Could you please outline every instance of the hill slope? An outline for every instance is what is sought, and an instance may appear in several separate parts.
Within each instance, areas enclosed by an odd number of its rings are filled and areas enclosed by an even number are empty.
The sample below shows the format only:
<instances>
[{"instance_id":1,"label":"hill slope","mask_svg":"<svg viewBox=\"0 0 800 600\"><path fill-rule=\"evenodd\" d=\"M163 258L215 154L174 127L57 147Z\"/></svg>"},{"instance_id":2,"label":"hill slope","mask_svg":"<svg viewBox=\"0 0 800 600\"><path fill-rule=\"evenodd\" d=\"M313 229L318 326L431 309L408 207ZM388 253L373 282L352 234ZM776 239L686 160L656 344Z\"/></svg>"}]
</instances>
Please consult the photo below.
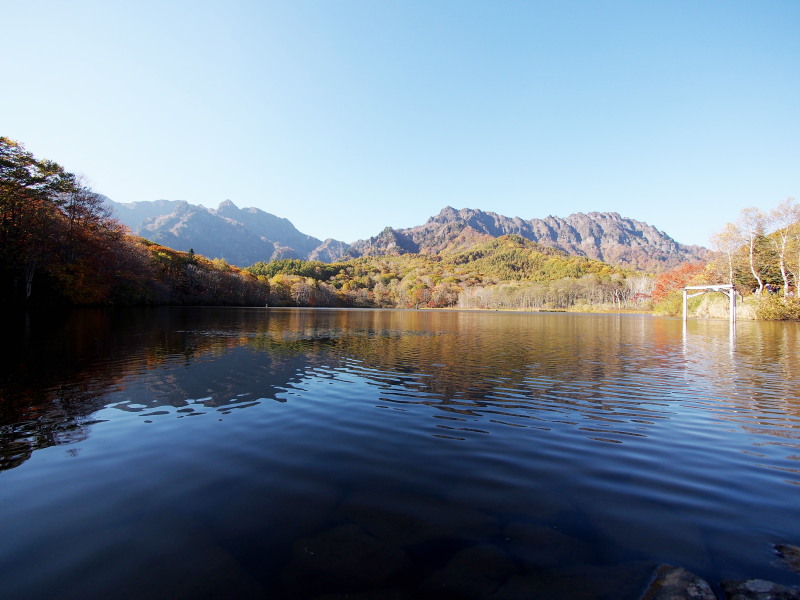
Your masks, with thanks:
<instances>
[{"instance_id":1,"label":"hill slope","mask_svg":"<svg viewBox=\"0 0 800 600\"><path fill-rule=\"evenodd\" d=\"M462 294L484 301L494 295L503 296L506 308L515 296L524 295L527 308L541 308L546 303L574 303L579 300L603 302L616 293L621 297L630 287L627 280L631 273L618 267L537 244L517 235L506 235L481 242L464 251L445 251L438 255L411 253L365 256L334 263L289 259L255 264L245 270L261 278L269 278L270 306L303 305L320 306L341 305L409 308L414 306L448 307L457 305Z\"/></svg>"}]
</instances>

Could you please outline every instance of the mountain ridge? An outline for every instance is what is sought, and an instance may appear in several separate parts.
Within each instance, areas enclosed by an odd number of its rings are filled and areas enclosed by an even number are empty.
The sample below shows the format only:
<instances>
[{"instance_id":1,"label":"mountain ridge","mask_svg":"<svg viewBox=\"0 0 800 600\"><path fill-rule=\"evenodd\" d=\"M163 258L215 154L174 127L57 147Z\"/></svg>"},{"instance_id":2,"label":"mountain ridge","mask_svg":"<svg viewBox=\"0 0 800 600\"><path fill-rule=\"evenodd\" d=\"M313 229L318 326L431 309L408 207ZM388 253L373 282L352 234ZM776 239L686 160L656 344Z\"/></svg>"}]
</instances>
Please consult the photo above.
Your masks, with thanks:
<instances>
[{"instance_id":1,"label":"mountain ridge","mask_svg":"<svg viewBox=\"0 0 800 600\"><path fill-rule=\"evenodd\" d=\"M131 229L132 233L181 251L193 250L206 256L224 259L231 264L241 266L287 258L333 262L340 259L376 255L415 253L435 255L445 252L463 251L489 239L511 234L517 235L546 247L628 268L650 271L662 271L686 262L706 260L711 252L702 247L682 245L652 225L611 212L574 213L564 218L551 215L527 220L476 209L445 207L421 225L398 230L388 226L375 236L348 244L330 237L324 241L299 231L289 220L254 207L240 208L230 200L225 200L214 210L182 200L158 200L122 204L106 199L116 218Z\"/></svg>"},{"instance_id":2,"label":"mountain ridge","mask_svg":"<svg viewBox=\"0 0 800 600\"><path fill-rule=\"evenodd\" d=\"M615 212L574 213L565 218L550 216L543 219L524 220L518 217L511 218L477 209L457 209L447 206L422 225L397 230L387 227L377 236L351 244L350 256L376 255L406 251L436 254L455 244L462 249L485 238L513 234L545 246L563 250L568 253L631 268L653 271L661 271L685 262L706 260L711 253L705 248L680 244L663 232L647 223L624 217Z\"/></svg>"}]
</instances>

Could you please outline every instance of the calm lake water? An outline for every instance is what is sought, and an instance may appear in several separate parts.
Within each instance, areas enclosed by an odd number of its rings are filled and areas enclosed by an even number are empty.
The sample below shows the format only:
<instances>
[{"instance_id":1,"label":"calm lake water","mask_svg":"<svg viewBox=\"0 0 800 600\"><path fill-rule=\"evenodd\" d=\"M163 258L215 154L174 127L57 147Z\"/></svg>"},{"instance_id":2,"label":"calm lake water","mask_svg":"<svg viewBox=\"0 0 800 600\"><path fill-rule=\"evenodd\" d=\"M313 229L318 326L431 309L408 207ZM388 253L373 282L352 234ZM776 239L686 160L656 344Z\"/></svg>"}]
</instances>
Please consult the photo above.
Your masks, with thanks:
<instances>
[{"instance_id":1,"label":"calm lake water","mask_svg":"<svg viewBox=\"0 0 800 600\"><path fill-rule=\"evenodd\" d=\"M178 309L90 310L61 315L31 314L6 325L5 346L15 354L0 370L0 597L7 598L609 598L638 598L657 563L681 565L710 581L761 577L794 586L800 577L777 565L773 543L800 544L800 332L797 323L739 323L733 339L726 321L689 321L645 316L350 310Z\"/></svg>"}]
</instances>

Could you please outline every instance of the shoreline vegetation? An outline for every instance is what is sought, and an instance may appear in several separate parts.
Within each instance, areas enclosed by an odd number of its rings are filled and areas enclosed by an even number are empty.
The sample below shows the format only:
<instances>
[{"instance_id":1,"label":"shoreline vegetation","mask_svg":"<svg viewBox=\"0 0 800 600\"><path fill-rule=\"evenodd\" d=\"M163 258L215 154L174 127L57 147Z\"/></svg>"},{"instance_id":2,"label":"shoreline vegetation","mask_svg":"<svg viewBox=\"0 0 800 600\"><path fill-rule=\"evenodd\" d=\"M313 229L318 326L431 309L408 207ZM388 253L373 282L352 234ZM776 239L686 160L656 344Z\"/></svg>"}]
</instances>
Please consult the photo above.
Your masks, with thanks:
<instances>
[{"instance_id":1,"label":"shoreline vegetation","mask_svg":"<svg viewBox=\"0 0 800 600\"><path fill-rule=\"evenodd\" d=\"M800 208L791 197L766 214L754 208L744 209L737 225L728 223L713 239L717 256L706 264L685 264L663 273L647 273L570 254L512 235L481 241L465 249L457 247L434 254L398 254L366 256L329 263L288 258L239 268L221 259L175 250L134 235L114 219L101 198L82 179L49 160L37 159L19 142L0 136L0 300L7 306L134 306L161 305L272 306L387 308L442 308L566 312L634 312L678 316L682 313L682 287L724 282L734 284L740 298L739 319L800 320L798 285L800 270ZM708 295L688 301L690 318L727 318L727 304Z\"/></svg>"}]
</instances>

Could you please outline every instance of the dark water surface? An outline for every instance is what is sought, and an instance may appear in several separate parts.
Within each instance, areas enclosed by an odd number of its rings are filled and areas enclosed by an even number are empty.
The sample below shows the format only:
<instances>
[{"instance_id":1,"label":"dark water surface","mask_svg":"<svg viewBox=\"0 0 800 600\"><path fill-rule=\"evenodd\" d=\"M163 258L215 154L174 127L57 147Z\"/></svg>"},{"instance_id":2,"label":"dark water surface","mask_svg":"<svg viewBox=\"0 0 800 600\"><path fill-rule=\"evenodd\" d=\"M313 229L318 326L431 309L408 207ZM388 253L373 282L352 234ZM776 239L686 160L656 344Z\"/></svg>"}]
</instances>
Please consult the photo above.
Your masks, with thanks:
<instances>
[{"instance_id":1,"label":"dark water surface","mask_svg":"<svg viewBox=\"0 0 800 600\"><path fill-rule=\"evenodd\" d=\"M657 563L682 565L716 584L722 579L760 577L795 586L799 577L776 564L772 543L800 544L800 334L799 324L739 323L733 341L726 321L688 322L643 316L347 310L229 309L155 309L132 311L79 311L66 316L31 314L6 325L5 346L15 354L0 373L0 598L637 598Z\"/></svg>"}]
</instances>

